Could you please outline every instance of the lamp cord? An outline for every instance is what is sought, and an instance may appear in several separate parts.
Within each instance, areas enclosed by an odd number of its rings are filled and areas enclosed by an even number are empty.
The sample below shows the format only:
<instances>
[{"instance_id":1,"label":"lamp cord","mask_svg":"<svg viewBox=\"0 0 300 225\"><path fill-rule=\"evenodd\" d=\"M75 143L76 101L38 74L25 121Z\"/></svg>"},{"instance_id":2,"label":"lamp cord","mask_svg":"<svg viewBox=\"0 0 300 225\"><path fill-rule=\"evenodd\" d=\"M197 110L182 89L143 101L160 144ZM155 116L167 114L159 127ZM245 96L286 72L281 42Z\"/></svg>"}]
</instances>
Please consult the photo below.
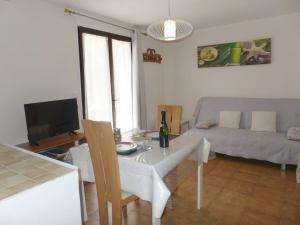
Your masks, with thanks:
<instances>
[{"instance_id":1,"label":"lamp cord","mask_svg":"<svg viewBox=\"0 0 300 225\"><path fill-rule=\"evenodd\" d=\"M170 7L171 9L170 3L171 5L170 0L168 0L168 7L169 19L171 19L171 12Z\"/></svg>"}]
</instances>

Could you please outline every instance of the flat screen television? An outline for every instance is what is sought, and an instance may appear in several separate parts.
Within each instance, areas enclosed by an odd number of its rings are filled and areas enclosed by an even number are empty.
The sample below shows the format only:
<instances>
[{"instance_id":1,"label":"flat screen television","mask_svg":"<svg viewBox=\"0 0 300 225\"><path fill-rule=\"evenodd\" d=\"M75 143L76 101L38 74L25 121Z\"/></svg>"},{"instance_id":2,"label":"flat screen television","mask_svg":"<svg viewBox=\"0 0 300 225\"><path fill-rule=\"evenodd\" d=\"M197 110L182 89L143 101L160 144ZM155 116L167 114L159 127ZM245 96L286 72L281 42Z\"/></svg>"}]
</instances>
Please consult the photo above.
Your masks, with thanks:
<instances>
[{"instance_id":1,"label":"flat screen television","mask_svg":"<svg viewBox=\"0 0 300 225\"><path fill-rule=\"evenodd\" d=\"M72 133L79 128L78 107L76 97L71 99L66 99L53 101L34 103L24 105L26 121L28 133L28 139L31 144L37 144L37 141L65 133Z\"/></svg>"}]
</instances>

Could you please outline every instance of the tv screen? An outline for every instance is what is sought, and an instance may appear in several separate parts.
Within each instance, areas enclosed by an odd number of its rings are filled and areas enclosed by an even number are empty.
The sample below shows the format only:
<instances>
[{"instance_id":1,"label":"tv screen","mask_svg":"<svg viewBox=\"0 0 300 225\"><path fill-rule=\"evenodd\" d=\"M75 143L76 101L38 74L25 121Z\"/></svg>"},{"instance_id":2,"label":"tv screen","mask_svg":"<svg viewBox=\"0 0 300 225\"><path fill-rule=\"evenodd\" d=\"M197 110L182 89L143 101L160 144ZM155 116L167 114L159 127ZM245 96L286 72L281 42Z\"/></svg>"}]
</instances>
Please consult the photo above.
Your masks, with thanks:
<instances>
[{"instance_id":1,"label":"tv screen","mask_svg":"<svg viewBox=\"0 0 300 225\"><path fill-rule=\"evenodd\" d=\"M77 100L75 98L71 99L67 99L54 101L35 103L27 104L24 105L28 135L28 139L30 143L36 143L36 141L46 138L69 132L72 132L79 129L79 124L77 104Z\"/></svg>"}]
</instances>

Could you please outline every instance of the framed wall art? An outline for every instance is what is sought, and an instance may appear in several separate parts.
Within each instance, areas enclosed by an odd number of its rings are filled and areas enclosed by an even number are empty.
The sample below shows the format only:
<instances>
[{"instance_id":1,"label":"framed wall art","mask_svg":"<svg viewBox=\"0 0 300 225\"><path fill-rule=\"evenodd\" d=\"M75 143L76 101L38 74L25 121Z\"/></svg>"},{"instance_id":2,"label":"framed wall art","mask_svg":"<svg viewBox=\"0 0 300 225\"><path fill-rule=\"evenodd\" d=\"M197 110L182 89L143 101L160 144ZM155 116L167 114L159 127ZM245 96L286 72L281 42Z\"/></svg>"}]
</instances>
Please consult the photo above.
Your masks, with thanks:
<instances>
[{"instance_id":1,"label":"framed wall art","mask_svg":"<svg viewBox=\"0 0 300 225\"><path fill-rule=\"evenodd\" d=\"M213 45L203 46L197 48L198 62L198 68L209 67L216 67L233 66L246 65L271 64L271 38L266 38L264 39L259 39L248 41L236 42L220 44Z\"/></svg>"}]
</instances>

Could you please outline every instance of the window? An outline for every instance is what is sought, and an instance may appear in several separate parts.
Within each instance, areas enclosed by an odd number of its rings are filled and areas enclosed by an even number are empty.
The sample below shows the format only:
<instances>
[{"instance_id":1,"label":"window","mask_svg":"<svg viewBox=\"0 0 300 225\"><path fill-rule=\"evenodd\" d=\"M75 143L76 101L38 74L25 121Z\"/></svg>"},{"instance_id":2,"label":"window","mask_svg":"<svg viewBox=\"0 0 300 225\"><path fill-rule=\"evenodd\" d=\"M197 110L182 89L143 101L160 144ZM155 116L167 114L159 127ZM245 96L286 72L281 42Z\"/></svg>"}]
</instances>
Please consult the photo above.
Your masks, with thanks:
<instances>
[{"instance_id":1,"label":"window","mask_svg":"<svg viewBox=\"0 0 300 225\"><path fill-rule=\"evenodd\" d=\"M133 95L132 62L132 47L131 38L108 33L87 28L78 27L79 39L80 61L81 83L82 91L83 113L84 118L100 121L108 121L112 122L113 127L121 128L122 131L127 131L133 128Z\"/></svg>"}]
</instances>

